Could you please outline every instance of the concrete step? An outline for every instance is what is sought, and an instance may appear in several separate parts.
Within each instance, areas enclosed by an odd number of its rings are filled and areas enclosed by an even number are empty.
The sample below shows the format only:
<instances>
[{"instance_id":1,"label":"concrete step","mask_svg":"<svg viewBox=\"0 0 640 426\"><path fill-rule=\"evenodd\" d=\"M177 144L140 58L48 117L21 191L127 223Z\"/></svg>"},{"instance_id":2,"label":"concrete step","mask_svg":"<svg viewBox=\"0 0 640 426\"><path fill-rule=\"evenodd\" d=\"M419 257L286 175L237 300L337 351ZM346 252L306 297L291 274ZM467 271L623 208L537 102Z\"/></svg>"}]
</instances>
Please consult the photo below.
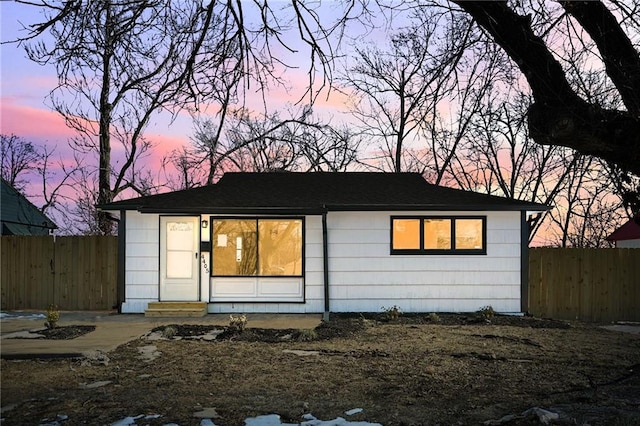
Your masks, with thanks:
<instances>
[{"instance_id":1,"label":"concrete step","mask_svg":"<svg viewBox=\"0 0 640 426\"><path fill-rule=\"evenodd\" d=\"M207 314L207 302L150 302L147 309L145 311L145 317L201 317Z\"/></svg>"}]
</instances>

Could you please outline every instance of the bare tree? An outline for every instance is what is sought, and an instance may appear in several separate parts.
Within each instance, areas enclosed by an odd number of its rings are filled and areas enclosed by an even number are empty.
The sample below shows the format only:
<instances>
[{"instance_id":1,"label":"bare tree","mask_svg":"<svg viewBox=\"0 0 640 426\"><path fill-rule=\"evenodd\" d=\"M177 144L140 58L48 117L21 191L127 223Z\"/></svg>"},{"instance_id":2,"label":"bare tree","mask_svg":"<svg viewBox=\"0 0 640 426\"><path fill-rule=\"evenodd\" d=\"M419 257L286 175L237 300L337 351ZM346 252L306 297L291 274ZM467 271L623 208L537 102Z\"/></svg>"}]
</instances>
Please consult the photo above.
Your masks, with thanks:
<instances>
[{"instance_id":1,"label":"bare tree","mask_svg":"<svg viewBox=\"0 0 640 426\"><path fill-rule=\"evenodd\" d=\"M611 245L604 239L616 228L628 219L622 206L622 199L616 195L606 168L598 158L577 154L566 176L565 182L555 196L556 208L548 212L548 226L549 244L565 247L606 247Z\"/></svg>"},{"instance_id":2,"label":"bare tree","mask_svg":"<svg viewBox=\"0 0 640 426\"><path fill-rule=\"evenodd\" d=\"M220 87L228 82L223 76L235 74L234 82L243 82L246 88L265 90L271 83L280 81L279 68L288 66L284 59L274 54L275 43L283 53L297 50L286 43L284 35L297 30L297 37L309 51L309 96L313 101L318 89L326 84L331 73L330 65L334 52L334 42L340 38L341 29L352 16L366 16L368 11L354 2L345 2L342 14L330 22L321 22L315 6L292 0L289 13L283 14L264 0L251 3L257 19L248 19L244 2L189 2L149 0L115 0L50 2L46 1L35 2L24 0L23 4L37 6L45 12L44 21L28 26L29 33L18 42L26 42L28 57L41 64L55 64L60 84L52 91L50 99L53 106L78 133L77 149L95 154L97 165L97 204L106 204L123 191L132 190L142 193L134 166L140 154L152 148L144 132L153 114L163 111L173 113L185 108L198 109L200 105L215 97ZM100 229L106 234L113 228L105 214L99 214ZM116 143L122 146L123 158L112 159L112 147ZM315 72L322 68L325 81L315 81Z\"/></svg>"},{"instance_id":3,"label":"bare tree","mask_svg":"<svg viewBox=\"0 0 640 426\"><path fill-rule=\"evenodd\" d=\"M528 112L528 124L532 138L538 143L570 147L584 154L594 155L636 174L640 174L640 56L637 43L640 26L637 2L613 1L606 4L600 1L558 1L555 8L550 1L539 6L533 1L527 9L523 1L521 10L506 2L452 0L463 11L471 15L488 36L504 49L528 81L534 100ZM568 78L570 67L563 66L563 62L573 62L570 41L574 40L583 47L581 40L591 39L594 45L589 45L589 56L593 61L603 63L603 72L607 74L609 92L621 101L616 109L600 103L597 97L586 97ZM558 38L566 42L558 44Z\"/></svg>"},{"instance_id":4,"label":"bare tree","mask_svg":"<svg viewBox=\"0 0 640 426\"><path fill-rule=\"evenodd\" d=\"M26 185L29 180L25 175L32 173L36 169L41 157L37 148L30 142L20 137L13 134L10 135L0 134L0 153L1 175L4 180L17 190L24 193Z\"/></svg>"},{"instance_id":5,"label":"bare tree","mask_svg":"<svg viewBox=\"0 0 640 426\"><path fill-rule=\"evenodd\" d=\"M300 157L301 168L306 171L326 171L337 172L346 171L349 166L353 165L357 162L358 158L359 147L364 145L363 136L355 131L347 125L343 125L336 128L330 125L324 125L322 126L308 126L297 138Z\"/></svg>"},{"instance_id":6,"label":"bare tree","mask_svg":"<svg viewBox=\"0 0 640 426\"><path fill-rule=\"evenodd\" d=\"M75 162L66 162L61 158L56 161L53 157L56 150L34 144L21 137L14 135L0 135L1 143L1 175L9 184L39 206L40 212L47 213L53 211L56 218L64 217L63 213L66 204L72 201L69 195L71 191L71 181L79 170L79 158L74 158Z\"/></svg>"},{"instance_id":7,"label":"bare tree","mask_svg":"<svg viewBox=\"0 0 640 426\"><path fill-rule=\"evenodd\" d=\"M374 157L363 160L370 165L373 160L381 169L395 171L415 171L421 169L421 161L415 161L415 155L421 130L433 119L432 110L435 104L453 90L450 77L454 72L470 36L463 23L457 22L448 30L456 32L457 38L448 33L445 37L438 31L448 31L438 27L439 23L448 18L423 11L418 18L420 23L392 35L386 50L373 45L356 48L352 65L347 67L341 79L344 85L352 90L353 114L360 123L362 133L373 141L379 141L379 145L373 148Z\"/></svg>"},{"instance_id":8,"label":"bare tree","mask_svg":"<svg viewBox=\"0 0 640 426\"><path fill-rule=\"evenodd\" d=\"M245 108L227 110L224 119L219 115L212 117L204 117L196 121L196 129L191 146L175 151L166 160L177 172L179 178L170 178L174 188L188 188L212 183L220 177L224 171L236 170L241 171L311 171L329 170L334 171L345 170L348 165L356 159L359 140L348 128L336 129L314 117L309 107L303 107L297 110L288 111L289 118L280 117L282 113L263 115L252 112Z\"/></svg>"}]
</instances>

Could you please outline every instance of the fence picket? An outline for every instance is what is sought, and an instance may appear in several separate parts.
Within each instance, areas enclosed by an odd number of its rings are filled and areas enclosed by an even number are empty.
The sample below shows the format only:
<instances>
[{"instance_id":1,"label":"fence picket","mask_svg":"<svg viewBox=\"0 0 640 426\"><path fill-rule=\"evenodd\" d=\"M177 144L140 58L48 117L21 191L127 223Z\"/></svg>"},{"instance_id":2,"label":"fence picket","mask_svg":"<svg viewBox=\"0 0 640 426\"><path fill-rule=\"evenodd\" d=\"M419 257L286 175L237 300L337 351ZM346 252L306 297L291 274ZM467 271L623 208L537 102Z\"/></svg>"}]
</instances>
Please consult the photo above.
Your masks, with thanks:
<instances>
[{"instance_id":1,"label":"fence picket","mask_svg":"<svg viewBox=\"0 0 640 426\"><path fill-rule=\"evenodd\" d=\"M576 319L600 322L623 321L640 321L640 249L590 249L568 248L532 248L529 253L530 313L536 316L550 317L558 319Z\"/></svg>"},{"instance_id":2,"label":"fence picket","mask_svg":"<svg viewBox=\"0 0 640 426\"><path fill-rule=\"evenodd\" d=\"M116 303L117 297L117 237L109 236L75 236L61 237L41 236L2 236L0 240L1 276L1 309L6 310L35 309L46 309L50 303L56 304L61 310L111 310Z\"/></svg>"},{"instance_id":3,"label":"fence picket","mask_svg":"<svg viewBox=\"0 0 640 426\"><path fill-rule=\"evenodd\" d=\"M117 301L117 238L110 236L76 236L66 237L2 236L0 240L1 306L2 310L44 309L53 302L64 310L108 310L113 308ZM529 254L529 312L535 316L605 322L620 320L631 321L640 321L640 249L610 249L532 248Z\"/></svg>"}]
</instances>

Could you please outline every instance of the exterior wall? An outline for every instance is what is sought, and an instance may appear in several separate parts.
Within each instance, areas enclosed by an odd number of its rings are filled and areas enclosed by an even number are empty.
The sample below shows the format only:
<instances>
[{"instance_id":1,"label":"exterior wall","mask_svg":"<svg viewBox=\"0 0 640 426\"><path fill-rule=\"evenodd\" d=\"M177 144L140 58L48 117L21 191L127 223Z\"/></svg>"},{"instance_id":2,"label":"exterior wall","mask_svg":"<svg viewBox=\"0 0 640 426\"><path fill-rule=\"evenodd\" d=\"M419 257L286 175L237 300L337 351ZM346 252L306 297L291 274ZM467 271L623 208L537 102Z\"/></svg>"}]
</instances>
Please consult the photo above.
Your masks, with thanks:
<instances>
[{"instance_id":1,"label":"exterior wall","mask_svg":"<svg viewBox=\"0 0 640 426\"><path fill-rule=\"evenodd\" d=\"M159 295L159 214L143 214L133 211L126 211L125 290L125 300L122 306L122 313L143 313L149 301L158 301Z\"/></svg>"},{"instance_id":2,"label":"exterior wall","mask_svg":"<svg viewBox=\"0 0 640 426\"><path fill-rule=\"evenodd\" d=\"M379 312L382 308L397 305L403 312L471 312L489 304L498 312L520 312L520 266L520 212L428 212L429 215L475 216L487 215L487 255L390 255L390 216L423 215L424 212L334 212L328 213L330 308L331 312Z\"/></svg>"},{"instance_id":3,"label":"exterior wall","mask_svg":"<svg viewBox=\"0 0 640 426\"><path fill-rule=\"evenodd\" d=\"M640 248L640 239L636 239L632 240L622 240L616 241L616 248Z\"/></svg>"},{"instance_id":4,"label":"exterior wall","mask_svg":"<svg viewBox=\"0 0 640 426\"><path fill-rule=\"evenodd\" d=\"M521 275L520 212L429 212L428 215L473 216L487 216L487 255L390 255L390 216L424 215L424 212L331 212L327 214L330 294L330 311L335 312L379 312L382 308L396 305L404 312L470 312L490 304L498 312L520 312ZM201 253L201 299L209 302L208 313L319 313L324 311L322 216L305 216L305 251L304 302L284 303L216 302L212 288L213 280L210 276L209 253ZM159 296L159 215L128 211L126 218L125 299L122 307L122 313L143 313L149 301L157 301ZM206 242L209 238L208 232L203 232L201 238ZM208 220L211 216L204 214L201 218Z\"/></svg>"},{"instance_id":5,"label":"exterior wall","mask_svg":"<svg viewBox=\"0 0 640 426\"><path fill-rule=\"evenodd\" d=\"M281 280L277 278L258 278L254 279L238 278L209 278L211 299L208 308L208 313L322 313L324 308L324 292L322 260L322 225L320 216L305 216L305 265L304 280L300 283L300 279L290 278ZM229 287L233 286L234 281L249 286L258 286L264 284L271 286L277 286L277 281L283 281L281 286L285 298L292 297L291 288L299 283L303 286L304 302L281 303L277 302L243 302L231 303L217 300L214 286L222 284ZM242 300L241 296L236 300Z\"/></svg>"}]
</instances>

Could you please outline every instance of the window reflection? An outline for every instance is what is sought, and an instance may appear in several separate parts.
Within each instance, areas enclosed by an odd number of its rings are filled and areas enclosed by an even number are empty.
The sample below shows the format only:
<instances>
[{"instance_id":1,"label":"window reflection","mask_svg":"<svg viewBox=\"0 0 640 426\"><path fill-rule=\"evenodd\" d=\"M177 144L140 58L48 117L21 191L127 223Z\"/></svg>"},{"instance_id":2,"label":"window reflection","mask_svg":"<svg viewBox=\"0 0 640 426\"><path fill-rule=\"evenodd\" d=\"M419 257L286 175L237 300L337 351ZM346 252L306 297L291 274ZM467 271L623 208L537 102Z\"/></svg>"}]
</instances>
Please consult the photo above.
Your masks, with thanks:
<instances>
[{"instance_id":1,"label":"window reflection","mask_svg":"<svg viewBox=\"0 0 640 426\"><path fill-rule=\"evenodd\" d=\"M212 273L215 275L243 275L247 276L256 274L256 262L257 232L255 220L249 220L223 219L213 221L214 242L213 245L213 266Z\"/></svg>"},{"instance_id":2,"label":"window reflection","mask_svg":"<svg viewBox=\"0 0 640 426\"><path fill-rule=\"evenodd\" d=\"M280 275L302 275L302 224L301 220L259 220L259 248L258 252L259 268L259 275L279 276Z\"/></svg>"},{"instance_id":3,"label":"window reflection","mask_svg":"<svg viewBox=\"0 0 640 426\"><path fill-rule=\"evenodd\" d=\"M451 249L451 219L426 219L424 222L424 249Z\"/></svg>"},{"instance_id":4,"label":"window reflection","mask_svg":"<svg viewBox=\"0 0 640 426\"><path fill-rule=\"evenodd\" d=\"M421 217L393 217L391 221L392 227L391 246L392 254L444 254L448 253L471 254L486 254L486 248L484 239L486 223L486 217L453 217L423 216Z\"/></svg>"},{"instance_id":5,"label":"window reflection","mask_svg":"<svg viewBox=\"0 0 640 426\"><path fill-rule=\"evenodd\" d=\"M419 219L393 219L393 249L420 249L420 223Z\"/></svg>"},{"instance_id":6,"label":"window reflection","mask_svg":"<svg viewBox=\"0 0 640 426\"><path fill-rule=\"evenodd\" d=\"M482 249L482 219L455 219L455 243L456 249Z\"/></svg>"},{"instance_id":7,"label":"window reflection","mask_svg":"<svg viewBox=\"0 0 640 426\"><path fill-rule=\"evenodd\" d=\"M301 276L303 267L302 246L303 248L302 219L213 219L213 261L212 276Z\"/></svg>"}]
</instances>

